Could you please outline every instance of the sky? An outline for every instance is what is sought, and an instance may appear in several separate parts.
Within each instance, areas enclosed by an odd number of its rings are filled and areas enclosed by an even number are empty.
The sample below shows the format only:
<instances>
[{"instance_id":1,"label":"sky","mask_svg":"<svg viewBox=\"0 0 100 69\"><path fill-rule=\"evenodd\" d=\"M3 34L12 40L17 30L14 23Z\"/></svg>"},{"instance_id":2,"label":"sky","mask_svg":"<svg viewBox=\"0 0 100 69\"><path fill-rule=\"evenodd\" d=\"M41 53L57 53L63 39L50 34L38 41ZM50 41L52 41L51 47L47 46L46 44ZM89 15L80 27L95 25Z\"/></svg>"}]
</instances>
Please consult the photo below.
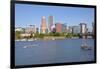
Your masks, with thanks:
<instances>
[{"instance_id":1,"label":"sky","mask_svg":"<svg viewBox=\"0 0 100 69\"><path fill-rule=\"evenodd\" d=\"M51 14L54 18L54 23L55 23L59 22L63 24L66 23L68 27L69 26L76 26L80 24L81 23L86 23L90 31L92 28L92 22L94 22L94 8L86 8L80 7L82 8L76 7L70 7L54 6L50 6L44 5L46 6L42 5L37 5L21 4L16 4L15 7L15 27L26 27L30 25L34 25L39 28L40 28L42 16L45 16L46 18L46 22L48 25L48 18Z\"/></svg>"}]
</instances>

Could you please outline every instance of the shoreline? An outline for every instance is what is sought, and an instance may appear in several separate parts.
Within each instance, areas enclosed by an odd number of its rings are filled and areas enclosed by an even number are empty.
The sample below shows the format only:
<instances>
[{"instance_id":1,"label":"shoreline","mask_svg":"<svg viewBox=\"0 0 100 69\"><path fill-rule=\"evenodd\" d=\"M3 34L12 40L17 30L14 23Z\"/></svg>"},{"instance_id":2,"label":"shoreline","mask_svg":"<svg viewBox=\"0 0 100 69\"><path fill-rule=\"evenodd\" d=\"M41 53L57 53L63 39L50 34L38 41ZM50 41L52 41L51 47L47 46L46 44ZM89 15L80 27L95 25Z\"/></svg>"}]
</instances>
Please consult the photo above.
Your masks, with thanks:
<instances>
[{"instance_id":1,"label":"shoreline","mask_svg":"<svg viewBox=\"0 0 100 69\"><path fill-rule=\"evenodd\" d=\"M29 39L17 39L14 41L30 41L43 40L56 40L69 39L84 39L82 38L78 38L74 37L76 38L41 38ZM92 38L86 38L89 39L94 39Z\"/></svg>"}]
</instances>

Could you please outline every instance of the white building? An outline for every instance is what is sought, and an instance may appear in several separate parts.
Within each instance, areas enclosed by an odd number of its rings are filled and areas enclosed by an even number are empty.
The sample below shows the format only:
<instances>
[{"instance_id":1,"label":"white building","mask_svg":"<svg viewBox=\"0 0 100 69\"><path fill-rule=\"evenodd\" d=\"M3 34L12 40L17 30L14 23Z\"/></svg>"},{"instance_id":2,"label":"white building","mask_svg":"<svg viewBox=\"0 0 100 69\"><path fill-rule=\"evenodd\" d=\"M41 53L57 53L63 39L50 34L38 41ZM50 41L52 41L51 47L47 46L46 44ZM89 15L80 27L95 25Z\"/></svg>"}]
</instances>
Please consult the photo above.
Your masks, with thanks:
<instances>
[{"instance_id":1,"label":"white building","mask_svg":"<svg viewBox=\"0 0 100 69\"><path fill-rule=\"evenodd\" d=\"M15 31L23 31L23 28L19 27L15 28Z\"/></svg>"},{"instance_id":2,"label":"white building","mask_svg":"<svg viewBox=\"0 0 100 69\"><path fill-rule=\"evenodd\" d=\"M80 23L80 33L82 34L86 34L87 32L87 24L83 23Z\"/></svg>"},{"instance_id":3,"label":"white building","mask_svg":"<svg viewBox=\"0 0 100 69\"><path fill-rule=\"evenodd\" d=\"M25 33L35 33L36 31L35 25L29 25L29 26L25 28Z\"/></svg>"}]
</instances>

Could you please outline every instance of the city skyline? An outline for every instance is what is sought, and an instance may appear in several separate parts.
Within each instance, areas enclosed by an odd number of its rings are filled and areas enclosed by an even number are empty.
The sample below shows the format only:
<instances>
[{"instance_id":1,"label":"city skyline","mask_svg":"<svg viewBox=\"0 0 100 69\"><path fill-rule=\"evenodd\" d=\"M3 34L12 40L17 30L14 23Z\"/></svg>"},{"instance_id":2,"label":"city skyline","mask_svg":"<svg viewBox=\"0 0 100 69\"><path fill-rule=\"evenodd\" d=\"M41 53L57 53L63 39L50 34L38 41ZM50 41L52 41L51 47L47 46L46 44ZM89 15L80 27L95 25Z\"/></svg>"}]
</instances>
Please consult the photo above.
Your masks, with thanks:
<instances>
[{"instance_id":1,"label":"city skyline","mask_svg":"<svg viewBox=\"0 0 100 69\"><path fill-rule=\"evenodd\" d=\"M41 19L44 15L46 19L46 24L48 25L49 16L53 16L53 20L54 24L58 22L60 22L62 24L67 23L68 26L80 25L78 24L82 23L86 23L90 30L91 28L92 30L92 22L94 22L94 9L92 8L82 8L76 7L78 8L74 7L63 7L53 6L49 6L33 5L28 5L22 4L24 5L18 4L16 4L15 11L16 11L15 14L15 27L25 27L29 25L34 25L40 29L41 21Z\"/></svg>"}]
</instances>

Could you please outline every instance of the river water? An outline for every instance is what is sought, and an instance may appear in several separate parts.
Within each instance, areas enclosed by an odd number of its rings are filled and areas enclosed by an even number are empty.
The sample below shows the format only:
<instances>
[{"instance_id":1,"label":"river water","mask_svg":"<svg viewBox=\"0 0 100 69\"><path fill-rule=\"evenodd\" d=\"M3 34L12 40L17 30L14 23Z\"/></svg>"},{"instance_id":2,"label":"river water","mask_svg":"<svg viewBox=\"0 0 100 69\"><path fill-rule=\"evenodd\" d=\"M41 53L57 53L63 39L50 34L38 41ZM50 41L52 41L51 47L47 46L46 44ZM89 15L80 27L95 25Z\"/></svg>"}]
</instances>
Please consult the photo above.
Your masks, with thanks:
<instances>
[{"instance_id":1,"label":"river water","mask_svg":"<svg viewBox=\"0 0 100 69\"><path fill-rule=\"evenodd\" d=\"M94 40L92 39L87 39L87 45L92 47L92 50L85 50L81 49L81 44L82 46L83 40L81 39L61 39L59 40L43 40L27 41L15 41L15 65L26 65L43 64L58 63L76 62L90 61L94 61Z\"/></svg>"}]
</instances>

